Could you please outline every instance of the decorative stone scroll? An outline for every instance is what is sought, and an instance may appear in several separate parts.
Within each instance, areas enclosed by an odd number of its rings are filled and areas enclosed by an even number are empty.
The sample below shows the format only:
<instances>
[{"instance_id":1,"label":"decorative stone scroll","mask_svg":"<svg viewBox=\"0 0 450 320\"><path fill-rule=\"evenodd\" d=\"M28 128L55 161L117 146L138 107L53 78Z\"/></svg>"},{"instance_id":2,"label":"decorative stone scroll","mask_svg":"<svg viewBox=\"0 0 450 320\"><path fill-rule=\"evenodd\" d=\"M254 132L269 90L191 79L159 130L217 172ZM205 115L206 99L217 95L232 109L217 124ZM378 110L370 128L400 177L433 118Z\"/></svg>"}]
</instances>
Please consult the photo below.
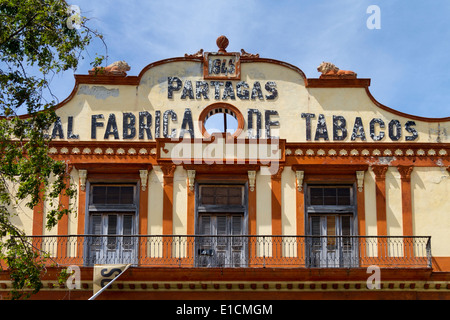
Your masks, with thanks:
<instances>
[{"instance_id":1,"label":"decorative stone scroll","mask_svg":"<svg viewBox=\"0 0 450 320\"><path fill-rule=\"evenodd\" d=\"M253 192L255 188L256 176L256 171L248 171L249 185L250 191L252 191Z\"/></svg>"}]
</instances>

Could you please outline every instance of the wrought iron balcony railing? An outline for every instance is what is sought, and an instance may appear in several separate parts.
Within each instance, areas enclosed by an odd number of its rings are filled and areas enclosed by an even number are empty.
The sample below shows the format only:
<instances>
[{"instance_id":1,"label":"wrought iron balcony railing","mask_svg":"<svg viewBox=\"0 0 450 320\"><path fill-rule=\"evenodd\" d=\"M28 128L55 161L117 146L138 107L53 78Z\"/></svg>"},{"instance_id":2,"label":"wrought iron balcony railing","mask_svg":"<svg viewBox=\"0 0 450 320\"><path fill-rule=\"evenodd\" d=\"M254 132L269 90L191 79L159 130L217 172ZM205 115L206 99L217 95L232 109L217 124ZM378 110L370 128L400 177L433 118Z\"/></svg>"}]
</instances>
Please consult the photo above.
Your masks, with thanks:
<instances>
[{"instance_id":1,"label":"wrought iron balcony railing","mask_svg":"<svg viewBox=\"0 0 450 320\"><path fill-rule=\"evenodd\" d=\"M47 253L50 257L49 262L64 266L72 265L91 266L98 264L113 264L122 263L145 267L157 266L162 267L282 267L315 268L354 268L375 265L386 268L427 268L431 267L431 237L407 236L264 236L222 236L176 235L137 235L133 236L111 235L70 235L68 236L34 236L28 238L36 249Z\"/></svg>"}]
</instances>

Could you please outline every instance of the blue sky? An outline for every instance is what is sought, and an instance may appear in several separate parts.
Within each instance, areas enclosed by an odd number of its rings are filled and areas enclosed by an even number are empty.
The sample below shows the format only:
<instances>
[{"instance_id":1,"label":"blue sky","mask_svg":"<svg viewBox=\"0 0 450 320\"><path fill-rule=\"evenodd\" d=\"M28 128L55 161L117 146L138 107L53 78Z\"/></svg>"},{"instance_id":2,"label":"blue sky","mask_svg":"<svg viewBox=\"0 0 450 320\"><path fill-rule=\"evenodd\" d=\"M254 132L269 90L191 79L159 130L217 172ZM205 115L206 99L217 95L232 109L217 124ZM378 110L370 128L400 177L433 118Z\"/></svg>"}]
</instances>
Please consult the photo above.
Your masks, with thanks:
<instances>
[{"instance_id":1,"label":"blue sky","mask_svg":"<svg viewBox=\"0 0 450 320\"><path fill-rule=\"evenodd\" d=\"M201 48L207 51L217 51L216 43L217 36L226 35L230 41L227 51L238 51L242 48L251 53L259 53L261 57L284 61L299 67L310 79L319 77L316 67L323 61L330 61L342 69L356 71L359 78L372 78L370 91L379 102L391 108L413 115L436 118L450 117L450 0L419 1L415 0L276 0L188 0L139 1L135 0L74 0L67 3L79 6L83 15L90 18L89 25L103 34L108 47L108 64L121 59L132 65L128 75L137 75L148 64L163 59L182 56L186 53L195 53ZM69 95L74 85L73 72L68 72L53 79L52 89L61 102ZM75 73L87 74L94 53L104 54L104 49L98 40L90 48ZM369 29L366 22L373 15L366 10L371 4L380 7L380 29Z\"/></svg>"}]
</instances>

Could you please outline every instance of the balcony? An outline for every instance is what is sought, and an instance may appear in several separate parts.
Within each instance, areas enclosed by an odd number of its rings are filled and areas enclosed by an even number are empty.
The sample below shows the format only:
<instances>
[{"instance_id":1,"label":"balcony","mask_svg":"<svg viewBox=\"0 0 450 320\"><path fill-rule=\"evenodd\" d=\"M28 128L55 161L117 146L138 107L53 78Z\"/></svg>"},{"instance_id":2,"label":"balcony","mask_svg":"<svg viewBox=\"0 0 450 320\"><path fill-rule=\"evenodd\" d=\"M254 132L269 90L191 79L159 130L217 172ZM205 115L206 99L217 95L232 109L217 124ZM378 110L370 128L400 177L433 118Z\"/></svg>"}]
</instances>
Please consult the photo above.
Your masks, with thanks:
<instances>
[{"instance_id":1,"label":"balcony","mask_svg":"<svg viewBox=\"0 0 450 320\"><path fill-rule=\"evenodd\" d=\"M374 265L383 268L431 268L431 237L409 236L324 236L242 236L144 235L129 236L113 235L71 235L67 236L34 236L28 238L36 250L41 250L50 256L49 263L64 266L74 265L83 266L92 266L96 264L132 264L139 267L169 267L202 268L226 267L235 268L262 268L266 267L285 268L356 268Z\"/></svg>"}]
</instances>

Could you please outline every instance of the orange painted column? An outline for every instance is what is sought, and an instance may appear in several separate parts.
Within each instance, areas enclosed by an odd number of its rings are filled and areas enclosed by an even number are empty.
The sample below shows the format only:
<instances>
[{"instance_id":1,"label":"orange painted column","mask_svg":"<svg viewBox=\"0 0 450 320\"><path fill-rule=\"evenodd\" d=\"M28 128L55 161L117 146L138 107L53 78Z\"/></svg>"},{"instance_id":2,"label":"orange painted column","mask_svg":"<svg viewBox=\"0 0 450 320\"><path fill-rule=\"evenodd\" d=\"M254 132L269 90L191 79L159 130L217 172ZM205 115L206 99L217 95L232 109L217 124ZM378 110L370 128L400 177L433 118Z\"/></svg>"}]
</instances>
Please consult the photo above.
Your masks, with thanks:
<instances>
[{"instance_id":1,"label":"orange painted column","mask_svg":"<svg viewBox=\"0 0 450 320\"><path fill-rule=\"evenodd\" d=\"M57 258L62 259L67 258L67 251L68 241L73 241L68 237L58 237L57 240L58 244L57 245ZM59 221L57 225L57 232L58 236L64 236L68 235L68 222L69 224L68 214L64 214ZM60 211L65 209L70 210L69 196L64 192L67 190L63 190L63 191L60 195ZM64 176L66 186L69 186L70 182L70 172L72 168L70 167L67 174Z\"/></svg>"},{"instance_id":2,"label":"orange painted column","mask_svg":"<svg viewBox=\"0 0 450 320\"><path fill-rule=\"evenodd\" d=\"M403 231L403 236L413 236L412 206L411 191L411 174L414 166L398 166L397 168L401 176L401 182L402 204L402 209Z\"/></svg>"},{"instance_id":3,"label":"orange painted column","mask_svg":"<svg viewBox=\"0 0 450 320\"><path fill-rule=\"evenodd\" d=\"M296 229L296 233L298 237L297 242L297 255L299 259L300 266L304 266L305 262L306 252L305 229L305 207L304 200L305 198L303 185L304 171L296 171Z\"/></svg>"},{"instance_id":4,"label":"orange painted column","mask_svg":"<svg viewBox=\"0 0 450 320\"><path fill-rule=\"evenodd\" d=\"M256 237L257 233L256 222L257 196L256 198L256 171L252 171L249 175L249 180L250 180L250 175L252 176L251 180L253 181L249 181L248 191L248 230L250 237L248 238L249 240L248 248L249 252L249 266L252 262L252 259L256 257L257 252L256 247Z\"/></svg>"},{"instance_id":5,"label":"orange painted column","mask_svg":"<svg viewBox=\"0 0 450 320\"><path fill-rule=\"evenodd\" d=\"M78 216L77 233L78 235L82 235L86 233L85 230L86 200L86 190L87 170L78 170L79 176L78 202L78 209L77 218ZM81 264L83 257L83 238L78 238L79 242L77 246L77 258Z\"/></svg>"},{"instance_id":6,"label":"orange painted column","mask_svg":"<svg viewBox=\"0 0 450 320\"><path fill-rule=\"evenodd\" d=\"M284 168L280 167L277 172L271 175L271 197L272 229L272 235L281 236L282 234L282 226L281 219L282 211L281 207L282 203L281 194L281 176ZM272 237L272 256L275 258L281 258L282 252L282 237Z\"/></svg>"},{"instance_id":7,"label":"orange painted column","mask_svg":"<svg viewBox=\"0 0 450 320\"><path fill-rule=\"evenodd\" d=\"M33 209L33 220L32 235L35 236L39 236L43 235L44 217L44 202L42 201L43 197L43 193L41 191L39 197L41 200Z\"/></svg>"},{"instance_id":8,"label":"orange painted column","mask_svg":"<svg viewBox=\"0 0 450 320\"><path fill-rule=\"evenodd\" d=\"M44 201L42 201L43 197L43 193L41 191L39 197L41 199L37 205L33 208L33 218L32 235L35 236L42 236L43 234L44 220ZM36 237L32 240L34 248L41 248L42 243L42 238Z\"/></svg>"},{"instance_id":9,"label":"orange painted column","mask_svg":"<svg viewBox=\"0 0 450 320\"><path fill-rule=\"evenodd\" d=\"M372 166L372 169L375 174L376 194L376 202L377 224L377 236L387 236L387 231L386 208L386 190L385 175L389 166L383 165L378 166ZM383 259L388 256L388 252L387 243L385 238L378 238L377 245L378 243L378 257Z\"/></svg>"},{"instance_id":10,"label":"orange painted column","mask_svg":"<svg viewBox=\"0 0 450 320\"><path fill-rule=\"evenodd\" d=\"M386 207L386 190L385 175L389 166L385 166L379 165L381 166L372 166L372 169L375 174L376 192L376 201L377 223L377 232L378 236L387 236Z\"/></svg>"},{"instance_id":11,"label":"orange painted column","mask_svg":"<svg viewBox=\"0 0 450 320\"><path fill-rule=\"evenodd\" d=\"M147 176L145 176L145 172L141 172L142 176L141 179L147 179L144 186L141 180L140 194L139 199L139 235L148 235L148 204L149 206L148 197L148 170L147 172ZM138 237L139 249L139 259L142 265L147 257L146 246L147 238L143 237Z\"/></svg>"},{"instance_id":12,"label":"orange painted column","mask_svg":"<svg viewBox=\"0 0 450 320\"><path fill-rule=\"evenodd\" d=\"M187 178L187 226L186 231L189 236L185 239L186 243L185 245L186 249L186 256L191 259L190 264L194 266L195 258L195 180L196 170L188 170L187 173L188 177Z\"/></svg>"},{"instance_id":13,"label":"orange painted column","mask_svg":"<svg viewBox=\"0 0 450 320\"><path fill-rule=\"evenodd\" d=\"M162 165L161 169L163 172L163 231L162 229L163 235L173 235L173 186L174 172L177 167L173 164L168 165ZM172 258L172 237L163 237L163 257L168 258Z\"/></svg>"},{"instance_id":14,"label":"orange painted column","mask_svg":"<svg viewBox=\"0 0 450 320\"><path fill-rule=\"evenodd\" d=\"M413 226L412 207L411 184L411 174L414 166L398 166L397 168L401 176L401 183L402 205L403 236L413 236ZM404 257L411 257L414 253L414 245L413 240L409 238L404 238Z\"/></svg>"}]
</instances>

